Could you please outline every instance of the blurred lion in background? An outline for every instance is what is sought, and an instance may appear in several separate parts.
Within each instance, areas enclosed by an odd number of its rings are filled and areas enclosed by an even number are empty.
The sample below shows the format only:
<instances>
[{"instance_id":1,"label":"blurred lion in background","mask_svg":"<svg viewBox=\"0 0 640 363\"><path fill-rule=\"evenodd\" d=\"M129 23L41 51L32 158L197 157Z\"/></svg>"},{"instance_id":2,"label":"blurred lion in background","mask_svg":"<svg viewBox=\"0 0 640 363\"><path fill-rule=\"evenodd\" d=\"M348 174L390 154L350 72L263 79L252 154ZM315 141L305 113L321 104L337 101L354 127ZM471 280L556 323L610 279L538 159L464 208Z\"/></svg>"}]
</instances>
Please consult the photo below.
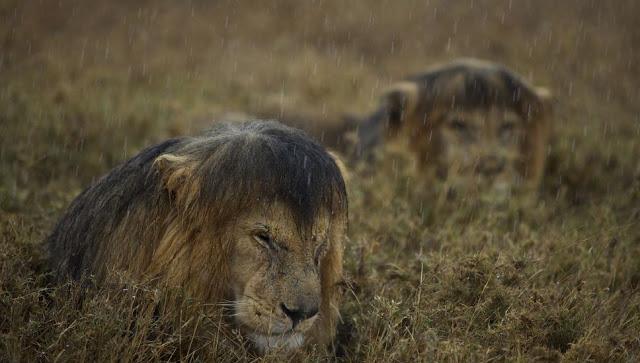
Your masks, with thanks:
<instances>
[{"instance_id":1,"label":"blurred lion in background","mask_svg":"<svg viewBox=\"0 0 640 363\"><path fill-rule=\"evenodd\" d=\"M468 191L491 192L505 197L517 190L536 190L542 179L551 127L551 97L548 90L531 86L516 74L498 64L472 59L463 59L435 67L391 86L382 99L380 107L358 126L355 153L358 158L371 159L376 147L388 141L400 139L406 141L416 160L420 173L427 176L427 180L442 180L448 191Z\"/></svg>"},{"instance_id":2,"label":"blurred lion in background","mask_svg":"<svg viewBox=\"0 0 640 363\"><path fill-rule=\"evenodd\" d=\"M237 124L220 124L201 136L171 139L145 150L113 170L79 195L72 203L47 240L52 264L60 280L93 276L98 283L108 281L112 271L123 271L136 278L182 287L194 298L215 304L231 301L235 325L263 352L272 349L293 349L308 343L326 344L332 341L339 313L339 285L342 280L343 241L347 225L347 196L343 179L334 159L318 144L299 131L274 122L253 121Z\"/></svg>"}]
</instances>

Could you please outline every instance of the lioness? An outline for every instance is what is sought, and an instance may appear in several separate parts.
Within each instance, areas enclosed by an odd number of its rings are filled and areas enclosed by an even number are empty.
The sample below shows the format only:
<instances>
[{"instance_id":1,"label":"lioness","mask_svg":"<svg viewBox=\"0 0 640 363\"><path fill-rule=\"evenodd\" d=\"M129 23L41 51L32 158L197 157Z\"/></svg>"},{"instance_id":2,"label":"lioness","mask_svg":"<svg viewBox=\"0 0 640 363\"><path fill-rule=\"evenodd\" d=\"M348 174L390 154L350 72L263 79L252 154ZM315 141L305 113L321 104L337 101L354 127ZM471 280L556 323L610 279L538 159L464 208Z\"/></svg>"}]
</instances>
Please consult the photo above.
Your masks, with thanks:
<instances>
[{"instance_id":1,"label":"lioness","mask_svg":"<svg viewBox=\"0 0 640 363\"><path fill-rule=\"evenodd\" d=\"M274 122L253 121L240 124L221 124L201 136L171 139L145 150L111 171L79 195L72 203L47 240L51 261L60 279L93 275L98 282L104 281L112 270L127 272L136 278L151 279L183 287L194 297L209 302L233 301L235 323L262 352L273 348L294 349L306 342L326 344L333 338L338 315L339 287L342 277L343 240L347 224L347 197L342 176L334 160L323 148L300 131Z\"/></svg>"},{"instance_id":2,"label":"lioness","mask_svg":"<svg viewBox=\"0 0 640 363\"><path fill-rule=\"evenodd\" d=\"M504 194L514 189L536 189L542 177L550 128L550 94L546 89L532 87L517 75L498 64L470 59L463 59L439 66L391 86L382 99L380 107L358 127L356 154L369 158L374 148L385 140L401 137L407 141L409 147L415 155L420 170L426 175L444 180L451 189L480 190L492 190Z\"/></svg>"}]
</instances>

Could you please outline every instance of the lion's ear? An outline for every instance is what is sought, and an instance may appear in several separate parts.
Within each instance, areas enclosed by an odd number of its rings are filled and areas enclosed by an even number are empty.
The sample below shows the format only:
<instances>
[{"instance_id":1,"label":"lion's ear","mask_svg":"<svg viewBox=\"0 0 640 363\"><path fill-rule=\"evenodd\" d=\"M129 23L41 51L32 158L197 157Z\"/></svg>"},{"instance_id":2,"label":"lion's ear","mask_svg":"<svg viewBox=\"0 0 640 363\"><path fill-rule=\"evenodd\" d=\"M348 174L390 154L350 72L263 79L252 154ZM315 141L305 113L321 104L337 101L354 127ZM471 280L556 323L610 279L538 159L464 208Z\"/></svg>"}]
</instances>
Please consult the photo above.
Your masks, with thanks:
<instances>
[{"instance_id":1,"label":"lion's ear","mask_svg":"<svg viewBox=\"0 0 640 363\"><path fill-rule=\"evenodd\" d=\"M348 184L350 180L350 174L345 164L342 159L336 152L332 151L328 151L328 153L334 161L336 164L342 176L345 183L346 184Z\"/></svg>"},{"instance_id":2,"label":"lion's ear","mask_svg":"<svg viewBox=\"0 0 640 363\"><path fill-rule=\"evenodd\" d=\"M195 196L195 184L193 178L195 167L195 162L186 156L182 156L171 154L163 154L155 159L153 163L154 169L159 173L162 185L176 200L184 202L190 202Z\"/></svg>"},{"instance_id":3,"label":"lion's ear","mask_svg":"<svg viewBox=\"0 0 640 363\"><path fill-rule=\"evenodd\" d=\"M383 104L385 105L388 115L388 126L391 131L397 130L415 110L419 95L419 90L418 85L414 82L404 81L392 85L385 93L383 97Z\"/></svg>"}]
</instances>

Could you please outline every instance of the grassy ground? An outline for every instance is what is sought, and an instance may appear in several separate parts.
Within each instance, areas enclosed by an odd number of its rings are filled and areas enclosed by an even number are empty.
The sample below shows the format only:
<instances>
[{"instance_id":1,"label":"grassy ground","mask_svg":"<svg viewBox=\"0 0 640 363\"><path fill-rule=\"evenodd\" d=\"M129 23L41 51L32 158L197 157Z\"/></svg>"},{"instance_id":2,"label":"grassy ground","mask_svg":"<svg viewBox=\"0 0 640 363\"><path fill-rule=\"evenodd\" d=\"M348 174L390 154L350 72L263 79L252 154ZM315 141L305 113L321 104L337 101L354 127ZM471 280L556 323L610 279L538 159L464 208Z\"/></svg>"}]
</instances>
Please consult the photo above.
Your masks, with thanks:
<instances>
[{"instance_id":1,"label":"grassy ground","mask_svg":"<svg viewBox=\"0 0 640 363\"><path fill-rule=\"evenodd\" d=\"M158 291L123 280L101 291L50 285L39 244L70 200L94 179L145 146L169 136L197 132L211 117L226 111L303 110L329 122L342 112L364 113L372 109L383 86L431 64L462 56L475 56L503 62L538 84L553 89L556 99L555 140L549 150L548 172L536 206L486 204L470 201L454 205L423 197L404 153L389 153L374 173L354 172L349 186L351 223L346 263L351 288L345 294L338 358L348 361L403 361L426 360L477 361L636 361L640 360L640 30L637 23L638 1L477 0L473 1L279 1L260 4L227 0L211 3L198 1L61 1L51 2L8 0L0 3L0 361L207 360L229 361L258 359L242 345L242 338L178 291ZM300 360L326 358L320 351L300 353Z\"/></svg>"}]
</instances>

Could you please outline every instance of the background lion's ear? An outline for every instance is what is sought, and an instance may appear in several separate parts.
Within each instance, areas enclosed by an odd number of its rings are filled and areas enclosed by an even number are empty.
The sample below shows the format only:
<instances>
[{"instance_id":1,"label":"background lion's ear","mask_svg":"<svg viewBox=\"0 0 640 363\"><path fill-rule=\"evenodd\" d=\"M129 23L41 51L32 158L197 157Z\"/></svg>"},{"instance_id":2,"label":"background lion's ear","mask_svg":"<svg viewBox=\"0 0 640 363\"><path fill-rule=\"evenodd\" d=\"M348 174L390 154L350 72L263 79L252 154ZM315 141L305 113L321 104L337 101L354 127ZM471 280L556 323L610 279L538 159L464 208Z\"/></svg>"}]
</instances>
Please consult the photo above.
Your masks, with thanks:
<instances>
[{"instance_id":1,"label":"background lion's ear","mask_svg":"<svg viewBox=\"0 0 640 363\"><path fill-rule=\"evenodd\" d=\"M410 114L414 112L418 101L419 93L418 85L414 82L404 81L395 84L388 88L381 99L381 106L371 115L359 123L356 132L357 137L354 157L357 159L361 158L365 160L371 161L374 155L373 150L386 139L395 137L402 125Z\"/></svg>"},{"instance_id":2,"label":"background lion's ear","mask_svg":"<svg viewBox=\"0 0 640 363\"><path fill-rule=\"evenodd\" d=\"M536 122L546 119L549 117L552 111L554 99L551 93L547 88L541 87L532 87L526 84L518 88L519 96L518 106L526 119Z\"/></svg>"},{"instance_id":3,"label":"background lion's ear","mask_svg":"<svg viewBox=\"0 0 640 363\"><path fill-rule=\"evenodd\" d=\"M383 97L383 101L386 107L388 114L388 126L392 131L399 128L410 114L415 111L419 95L418 85L414 82L404 81L392 85L385 93Z\"/></svg>"},{"instance_id":4,"label":"background lion's ear","mask_svg":"<svg viewBox=\"0 0 640 363\"><path fill-rule=\"evenodd\" d=\"M535 89L534 89L536 94L541 100L550 101L552 100L553 96L551 92L548 88L544 87L535 87Z\"/></svg>"},{"instance_id":5,"label":"background lion's ear","mask_svg":"<svg viewBox=\"0 0 640 363\"><path fill-rule=\"evenodd\" d=\"M555 98L552 93L548 88L542 87L536 87L534 90L535 93L542 105L543 112L548 115L553 109L553 105L555 101Z\"/></svg>"},{"instance_id":6,"label":"background lion's ear","mask_svg":"<svg viewBox=\"0 0 640 363\"><path fill-rule=\"evenodd\" d=\"M163 154L155 159L153 163L154 169L159 173L163 187L179 200L186 201L190 200L194 197L192 176L194 172L194 162L185 156L180 156L172 154Z\"/></svg>"}]
</instances>

